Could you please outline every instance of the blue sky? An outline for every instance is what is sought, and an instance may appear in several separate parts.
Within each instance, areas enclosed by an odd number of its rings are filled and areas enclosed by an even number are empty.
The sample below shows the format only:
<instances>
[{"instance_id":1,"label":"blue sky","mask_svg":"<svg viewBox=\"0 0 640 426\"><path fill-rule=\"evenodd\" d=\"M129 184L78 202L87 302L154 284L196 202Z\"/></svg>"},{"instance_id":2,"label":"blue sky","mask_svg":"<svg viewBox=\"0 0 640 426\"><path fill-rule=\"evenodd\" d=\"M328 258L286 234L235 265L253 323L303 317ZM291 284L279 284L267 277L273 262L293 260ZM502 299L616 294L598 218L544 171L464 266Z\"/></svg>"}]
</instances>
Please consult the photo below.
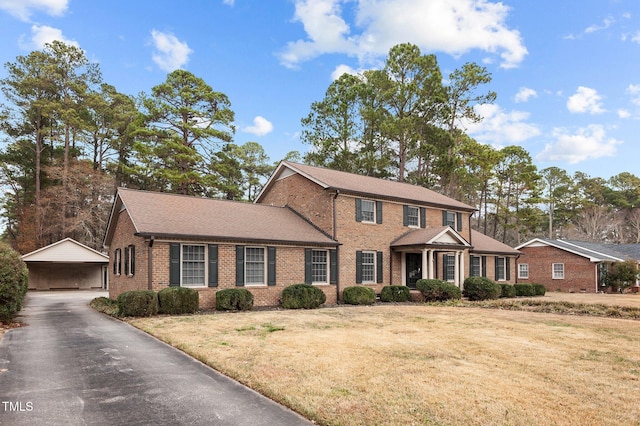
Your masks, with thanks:
<instances>
[{"instance_id":1,"label":"blue sky","mask_svg":"<svg viewBox=\"0 0 640 426\"><path fill-rule=\"evenodd\" d=\"M168 73L177 68L185 69L204 79L215 90L227 94L236 115L235 143L260 142L274 163L293 149L303 153L310 148L299 141L300 119L309 114L311 102L321 100L331 81L341 73L380 67L391 46L405 41L418 45L424 53L435 53L444 76L470 61L486 66L494 79L487 88L499 94L495 104L478 106L484 122L467 127L467 132L478 141L496 146L519 145L529 151L540 169L551 166L607 178L625 171L639 175L640 143L640 3L636 0L504 0L500 2L480 0L203 0L180 1L150 0L0 0L0 59L4 65L55 39L80 46L90 60L99 63L105 81L124 93L135 95L164 81ZM6 69L1 68L0 78L6 77Z\"/></svg>"}]
</instances>

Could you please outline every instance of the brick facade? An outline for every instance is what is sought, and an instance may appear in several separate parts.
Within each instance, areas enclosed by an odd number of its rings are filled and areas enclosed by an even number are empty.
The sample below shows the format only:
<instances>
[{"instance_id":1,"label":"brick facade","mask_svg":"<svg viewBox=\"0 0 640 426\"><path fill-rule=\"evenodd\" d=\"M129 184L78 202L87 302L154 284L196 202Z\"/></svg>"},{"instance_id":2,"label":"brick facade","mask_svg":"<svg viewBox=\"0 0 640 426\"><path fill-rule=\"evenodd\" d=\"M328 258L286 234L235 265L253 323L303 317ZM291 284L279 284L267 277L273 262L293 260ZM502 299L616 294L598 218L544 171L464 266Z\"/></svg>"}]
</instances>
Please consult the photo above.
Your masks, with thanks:
<instances>
[{"instance_id":1,"label":"brick facade","mask_svg":"<svg viewBox=\"0 0 640 426\"><path fill-rule=\"evenodd\" d=\"M586 258L555 247L547 246L539 246L535 247L524 247L520 249L522 254L518 261L518 265L527 264L529 277L525 279L518 277L517 282L522 283L536 283L544 285L548 291L577 292L584 292L593 293L597 291L598 264L591 262ZM564 264L564 279L554 279L552 275L552 267L554 263Z\"/></svg>"}]
</instances>

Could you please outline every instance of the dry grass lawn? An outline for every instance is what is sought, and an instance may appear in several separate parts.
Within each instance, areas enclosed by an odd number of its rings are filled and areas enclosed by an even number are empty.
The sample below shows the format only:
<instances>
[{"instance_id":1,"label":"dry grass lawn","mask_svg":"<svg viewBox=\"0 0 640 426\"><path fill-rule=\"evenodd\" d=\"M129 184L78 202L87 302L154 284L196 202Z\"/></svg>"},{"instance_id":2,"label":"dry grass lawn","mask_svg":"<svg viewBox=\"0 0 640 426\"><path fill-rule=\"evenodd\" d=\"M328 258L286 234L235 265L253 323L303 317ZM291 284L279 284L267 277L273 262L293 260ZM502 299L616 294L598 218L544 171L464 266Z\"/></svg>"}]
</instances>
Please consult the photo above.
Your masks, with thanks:
<instances>
[{"instance_id":1,"label":"dry grass lawn","mask_svg":"<svg viewBox=\"0 0 640 426\"><path fill-rule=\"evenodd\" d=\"M491 309L440 307L417 305L379 305L371 307L336 307L307 311L262 311L137 319L129 320L132 324L183 350L211 366L319 423L329 425L489 425L640 425L640 322L635 320L562 315Z\"/></svg>"}]
</instances>

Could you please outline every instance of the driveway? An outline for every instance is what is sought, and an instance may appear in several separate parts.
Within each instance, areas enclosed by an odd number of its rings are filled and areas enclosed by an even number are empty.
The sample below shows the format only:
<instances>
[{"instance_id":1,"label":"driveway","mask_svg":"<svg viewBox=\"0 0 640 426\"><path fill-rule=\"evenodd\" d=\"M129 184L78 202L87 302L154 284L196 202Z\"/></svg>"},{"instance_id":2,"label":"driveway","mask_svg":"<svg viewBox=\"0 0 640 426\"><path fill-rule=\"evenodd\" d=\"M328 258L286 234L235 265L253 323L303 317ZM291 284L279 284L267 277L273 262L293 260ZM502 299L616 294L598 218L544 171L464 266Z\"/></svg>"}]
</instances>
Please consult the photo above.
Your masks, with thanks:
<instances>
[{"instance_id":1,"label":"driveway","mask_svg":"<svg viewBox=\"0 0 640 426\"><path fill-rule=\"evenodd\" d=\"M106 293L89 291L62 291L58 292L29 292L19 319L29 325L8 331L0 342L0 424L11 425L216 425L310 425L306 419L207 367L198 361L134 328L95 311L87 306L90 300Z\"/></svg>"}]
</instances>

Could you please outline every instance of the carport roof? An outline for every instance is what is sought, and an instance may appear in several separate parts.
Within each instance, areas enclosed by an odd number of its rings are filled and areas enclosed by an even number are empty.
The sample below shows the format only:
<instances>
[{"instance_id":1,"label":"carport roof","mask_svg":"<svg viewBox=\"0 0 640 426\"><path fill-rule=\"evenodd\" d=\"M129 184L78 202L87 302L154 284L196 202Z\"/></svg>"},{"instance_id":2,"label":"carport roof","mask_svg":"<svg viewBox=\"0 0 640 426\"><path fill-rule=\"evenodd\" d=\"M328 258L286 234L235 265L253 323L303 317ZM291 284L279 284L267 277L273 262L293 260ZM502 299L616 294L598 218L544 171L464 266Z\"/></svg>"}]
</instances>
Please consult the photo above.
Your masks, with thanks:
<instances>
[{"instance_id":1,"label":"carport roof","mask_svg":"<svg viewBox=\"0 0 640 426\"><path fill-rule=\"evenodd\" d=\"M32 262L69 263L103 263L105 264L109 262L108 256L93 249L70 238L66 238L62 240L29 253L22 256L22 260L27 263Z\"/></svg>"}]
</instances>

